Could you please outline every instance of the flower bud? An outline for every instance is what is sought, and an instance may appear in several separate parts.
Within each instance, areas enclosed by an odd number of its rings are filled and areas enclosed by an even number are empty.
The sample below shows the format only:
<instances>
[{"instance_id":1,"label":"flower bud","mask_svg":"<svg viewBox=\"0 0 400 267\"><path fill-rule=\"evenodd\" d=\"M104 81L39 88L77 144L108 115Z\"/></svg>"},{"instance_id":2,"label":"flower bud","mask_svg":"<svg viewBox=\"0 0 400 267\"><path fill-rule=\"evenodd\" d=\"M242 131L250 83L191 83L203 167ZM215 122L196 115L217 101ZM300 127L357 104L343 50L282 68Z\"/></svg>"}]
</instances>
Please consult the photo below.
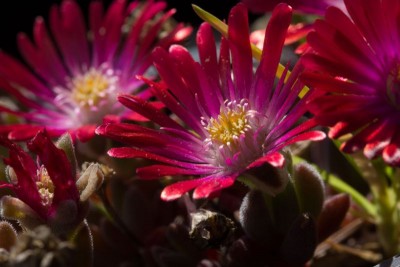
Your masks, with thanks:
<instances>
[{"instance_id":1,"label":"flower bud","mask_svg":"<svg viewBox=\"0 0 400 267\"><path fill-rule=\"evenodd\" d=\"M91 163L83 172L80 177L76 182L76 185L80 193L80 201L84 202L85 201L96 191L97 191L103 182L104 180L104 174L102 170L101 165L97 163Z\"/></svg>"},{"instance_id":2,"label":"flower bud","mask_svg":"<svg viewBox=\"0 0 400 267\"><path fill-rule=\"evenodd\" d=\"M13 168L7 165L5 169L6 179L9 183L14 184L16 184L18 180L17 176Z\"/></svg>"},{"instance_id":3,"label":"flower bud","mask_svg":"<svg viewBox=\"0 0 400 267\"><path fill-rule=\"evenodd\" d=\"M55 145L60 149L61 149L65 152L68 159L71 165L71 171L75 176L78 171L78 166L76 157L75 152L75 150L73 142L69 133L65 133L67 134L62 135L57 141Z\"/></svg>"}]
</instances>

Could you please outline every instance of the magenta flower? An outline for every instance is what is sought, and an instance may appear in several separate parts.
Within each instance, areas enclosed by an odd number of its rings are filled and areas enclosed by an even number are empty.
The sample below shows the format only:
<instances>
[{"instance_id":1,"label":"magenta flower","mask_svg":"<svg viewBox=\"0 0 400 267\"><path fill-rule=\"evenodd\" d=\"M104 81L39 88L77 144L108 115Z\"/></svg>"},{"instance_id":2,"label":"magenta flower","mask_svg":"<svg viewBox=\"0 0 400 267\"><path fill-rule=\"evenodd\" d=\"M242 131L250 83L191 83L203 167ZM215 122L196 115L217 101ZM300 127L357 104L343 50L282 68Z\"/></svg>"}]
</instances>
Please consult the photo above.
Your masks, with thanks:
<instances>
[{"instance_id":1,"label":"magenta flower","mask_svg":"<svg viewBox=\"0 0 400 267\"><path fill-rule=\"evenodd\" d=\"M203 198L233 184L237 176L253 168L268 164L281 168L285 160L280 150L290 144L304 140L320 140L325 135L318 131L307 131L315 124L311 120L299 125L295 125L306 111L305 102L309 96L299 99L298 95L304 86L296 79L301 67L297 66L284 85L285 74L275 87L275 77L287 29L291 19L291 8L284 4L277 6L266 30L267 41L258 70L254 74L246 8L241 3L231 10L228 22L229 28L227 39L222 38L219 59L218 59L211 27L205 23L201 25L197 35L197 42L201 63L195 62L187 50L179 45L172 46L168 52L162 48L158 48L153 52L155 65L162 79L160 83L149 82L153 88L153 92L180 120L175 119L136 96L121 95L118 100L129 108L148 118L162 127L156 130L137 125L125 123L105 124L99 127L96 132L129 145L130 146L110 149L109 155L120 158L144 158L164 163L139 168L136 173L143 178L151 179L169 175L193 175L201 178L181 181L166 187L160 196L165 200L172 200L195 188L193 198ZM188 129L181 125L181 121Z\"/></svg>"},{"instance_id":2,"label":"magenta flower","mask_svg":"<svg viewBox=\"0 0 400 267\"><path fill-rule=\"evenodd\" d=\"M8 183L4 182L0 182L0 188L9 188L15 193L15 197L4 196L1 200L0 205L1 215L7 218L14 217L20 219L23 226L29 227L37 224L44 223L55 225L61 218L61 223L64 227L71 224L75 225L83 220L86 214L87 208L80 200L80 194L76 185L76 172L64 151L56 147L45 132L39 132L32 141L28 142L28 147L31 152L37 155L38 161L34 159L19 146L4 138L0 139L0 145L4 146L9 149L9 158L3 159L7 167ZM67 216L62 216L62 212L66 212Z\"/></svg>"},{"instance_id":3,"label":"magenta flower","mask_svg":"<svg viewBox=\"0 0 400 267\"><path fill-rule=\"evenodd\" d=\"M50 11L49 18L50 34L43 19L39 17L34 25L32 42L24 33L18 36L19 49L28 66L0 51L0 88L4 90L19 102L22 110L13 110L0 106L0 111L13 114L21 118L22 123L0 126L0 134L8 134L9 139L26 140L33 137L40 129L46 128L53 137L68 132L82 141L90 140L96 127L104 119L116 119L120 116L132 116L123 112L123 108L116 99L117 94L136 92L141 84L134 76L144 74L151 64L151 51L156 45L167 47L172 43L179 42L190 33L191 29L179 24L169 30L165 26L173 14L174 10L163 13L166 2L146 1L142 3L138 1L127 4L125 0L114 0L105 13L101 1L92 1L89 8L89 28L85 24L85 19L77 3L71 0L64 0L60 6L54 6ZM142 92L142 97L148 97L148 92Z\"/></svg>"},{"instance_id":4,"label":"magenta flower","mask_svg":"<svg viewBox=\"0 0 400 267\"><path fill-rule=\"evenodd\" d=\"M371 159L381 155L388 164L400 167L400 133L399 129L400 115L399 107L400 103L400 93L399 89L400 79L400 27L398 23L400 19L400 3L396 1L371 1L353 0L345 2L350 17L340 10L332 7L327 12L324 20L318 20L315 24L315 31L309 34L308 43L315 51L311 54L307 55L304 59L310 71L303 77L305 82L319 91L321 96L312 101L310 107L320 125L331 126L329 134L330 138L337 138L346 134L352 133L352 137L342 144L341 149L347 153L363 150L366 157Z\"/></svg>"}]
</instances>

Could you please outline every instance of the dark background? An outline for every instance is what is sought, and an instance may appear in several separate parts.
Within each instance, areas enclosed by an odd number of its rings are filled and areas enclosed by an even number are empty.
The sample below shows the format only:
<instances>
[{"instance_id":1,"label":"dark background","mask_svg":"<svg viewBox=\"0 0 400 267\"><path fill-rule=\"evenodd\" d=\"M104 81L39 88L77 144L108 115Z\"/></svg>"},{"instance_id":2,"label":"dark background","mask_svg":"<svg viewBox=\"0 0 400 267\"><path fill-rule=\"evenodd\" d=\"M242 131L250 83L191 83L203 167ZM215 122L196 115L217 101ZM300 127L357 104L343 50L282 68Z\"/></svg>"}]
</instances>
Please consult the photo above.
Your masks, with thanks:
<instances>
[{"instance_id":1,"label":"dark background","mask_svg":"<svg viewBox=\"0 0 400 267\"><path fill-rule=\"evenodd\" d=\"M47 19L50 7L54 4L59 4L62 0L16 0L12 1L3 1L3 4L0 9L0 49L17 57L18 54L16 46L16 37L18 32L24 32L31 36L34 19L38 16L42 16ZM202 21L194 12L192 9L191 4L195 4L222 19L227 18L230 8L240 1L238 0L166 0L170 8L176 8L177 12L174 17L179 21L191 23L195 27L199 25ZM84 11L84 14L87 15L87 7L91 0L77 0ZM103 0L103 2L106 6L113 1L111 0Z\"/></svg>"}]
</instances>

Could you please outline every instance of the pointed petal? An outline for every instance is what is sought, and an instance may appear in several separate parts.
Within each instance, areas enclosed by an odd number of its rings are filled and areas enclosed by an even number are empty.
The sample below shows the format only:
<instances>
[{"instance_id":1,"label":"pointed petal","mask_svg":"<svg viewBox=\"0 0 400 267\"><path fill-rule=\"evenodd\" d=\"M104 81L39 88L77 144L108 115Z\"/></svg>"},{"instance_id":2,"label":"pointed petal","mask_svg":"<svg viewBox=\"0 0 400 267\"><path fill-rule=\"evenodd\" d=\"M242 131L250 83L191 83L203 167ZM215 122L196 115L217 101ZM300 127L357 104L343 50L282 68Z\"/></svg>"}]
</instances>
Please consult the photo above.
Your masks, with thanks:
<instances>
[{"instance_id":1,"label":"pointed petal","mask_svg":"<svg viewBox=\"0 0 400 267\"><path fill-rule=\"evenodd\" d=\"M201 169L201 167L200 166L198 170L182 168L173 166L163 165L153 165L149 166L138 168L136 173L140 176L140 178L148 180L151 179L156 179L160 177L171 175L173 176L176 175L197 175L206 174L210 172L209 169Z\"/></svg>"},{"instance_id":2,"label":"pointed petal","mask_svg":"<svg viewBox=\"0 0 400 267\"><path fill-rule=\"evenodd\" d=\"M234 184L236 176L231 176L233 177L226 177L210 178L208 179L203 183L197 187L196 188L193 193L193 198L196 199L205 198L209 197L212 193L219 191Z\"/></svg>"},{"instance_id":3,"label":"pointed petal","mask_svg":"<svg viewBox=\"0 0 400 267\"><path fill-rule=\"evenodd\" d=\"M75 184L75 173L72 173L71 169L71 165L64 151L55 146L45 131L42 131L37 134L33 140L28 143L29 150L37 154L42 163L45 167L54 185L54 197L52 205L57 206L61 202L65 200L79 200L79 194Z\"/></svg>"},{"instance_id":4,"label":"pointed petal","mask_svg":"<svg viewBox=\"0 0 400 267\"><path fill-rule=\"evenodd\" d=\"M192 180L188 180L175 183L164 188L164 189L161 194L161 199L165 200L166 201L171 201L176 199L180 197L187 192L201 184L202 184L204 179L196 179Z\"/></svg>"},{"instance_id":5,"label":"pointed petal","mask_svg":"<svg viewBox=\"0 0 400 267\"><path fill-rule=\"evenodd\" d=\"M273 152L275 153L271 153L261 158L260 158L248 165L246 169L250 169L256 167L258 167L266 163L268 163L275 167L279 167L279 168L283 166L285 162L285 159L283 155L277 152Z\"/></svg>"}]
</instances>

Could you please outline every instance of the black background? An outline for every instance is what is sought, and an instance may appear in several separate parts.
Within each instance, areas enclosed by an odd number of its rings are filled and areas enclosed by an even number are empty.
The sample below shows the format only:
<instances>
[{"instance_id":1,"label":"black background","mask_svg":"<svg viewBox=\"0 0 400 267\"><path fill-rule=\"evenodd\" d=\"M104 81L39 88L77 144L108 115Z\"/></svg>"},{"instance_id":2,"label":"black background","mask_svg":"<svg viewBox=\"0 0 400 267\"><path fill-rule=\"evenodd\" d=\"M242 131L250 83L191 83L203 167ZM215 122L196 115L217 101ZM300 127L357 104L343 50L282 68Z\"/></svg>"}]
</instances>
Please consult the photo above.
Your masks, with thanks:
<instances>
[{"instance_id":1,"label":"black background","mask_svg":"<svg viewBox=\"0 0 400 267\"><path fill-rule=\"evenodd\" d=\"M14 56L18 56L18 51L16 47L16 37L18 32L24 32L31 36L33 24L36 16L43 16L47 20L50 7L55 4L60 4L62 0L15 0L13 1L3 1L3 4L0 8L0 49ZM176 8L177 10L175 17L178 21L187 22L191 24L195 27L199 25L202 21L194 12L192 9L191 4L195 4L222 19L227 18L230 8L240 1L238 0L167 0L169 8ZM84 11L84 14L87 15L87 7L91 0L77 0L77 1ZM113 0L103 0L105 6L109 5Z\"/></svg>"}]
</instances>

